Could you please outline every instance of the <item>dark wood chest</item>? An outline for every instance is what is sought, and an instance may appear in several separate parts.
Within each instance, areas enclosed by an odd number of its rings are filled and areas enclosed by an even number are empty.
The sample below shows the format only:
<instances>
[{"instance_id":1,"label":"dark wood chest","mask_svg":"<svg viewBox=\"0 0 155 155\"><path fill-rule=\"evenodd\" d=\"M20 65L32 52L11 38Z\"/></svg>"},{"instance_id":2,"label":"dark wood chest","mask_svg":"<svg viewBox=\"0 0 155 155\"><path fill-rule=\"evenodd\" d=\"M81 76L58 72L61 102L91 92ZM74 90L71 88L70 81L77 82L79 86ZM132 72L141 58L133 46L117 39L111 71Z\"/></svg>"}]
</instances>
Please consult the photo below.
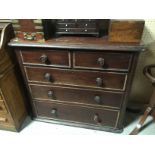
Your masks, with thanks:
<instances>
[{"instance_id":1,"label":"dark wood chest","mask_svg":"<svg viewBox=\"0 0 155 155\"><path fill-rule=\"evenodd\" d=\"M18 60L30 97L31 107L33 110L33 118L37 120L88 128L95 129L117 132L122 131L126 108L131 85L139 53L144 48L138 44L143 30L138 28L143 26L145 22L127 21L110 21L110 26L108 21L104 20L102 24L97 25L97 20L80 20L76 21L73 19L60 20L55 23L56 26L55 33L60 35L51 35L52 28L49 20L29 20L30 24L26 24L26 20L18 20L14 27L20 27L16 31L16 38L11 41L9 45L15 48ZM32 35L32 32L36 32L38 27L38 21L40 25L43 21L43 26L41 30L43 32L42 39L38 39L37 34ZM103 32L107 32L99 36L98 28L102 28ZM89 34L97 34L98 37L93 37ZM80 33L80 37L76 35ZM120 26L122 22L122 28ZM67 36L62 35L67 34Z\"/></svg>"},{"instance_id":2,"label":"dark wood chest","mask_svg":"<svg viewBox=\"0 0 155 155\"><path fill-rule=\"evenodd\" d=\"M123 122L125 115L127 101L136 64L138 55L142 48L141 46L133 44L109 44L105 38L81 37L61 37L59 38L54 38L44 42L18 41L19 42L14 41L10 42L9 45L15 47L19 63L30 95L34 118L39 120L82 127L117 132L123 130Z\"/></svg>"}]
</instances>

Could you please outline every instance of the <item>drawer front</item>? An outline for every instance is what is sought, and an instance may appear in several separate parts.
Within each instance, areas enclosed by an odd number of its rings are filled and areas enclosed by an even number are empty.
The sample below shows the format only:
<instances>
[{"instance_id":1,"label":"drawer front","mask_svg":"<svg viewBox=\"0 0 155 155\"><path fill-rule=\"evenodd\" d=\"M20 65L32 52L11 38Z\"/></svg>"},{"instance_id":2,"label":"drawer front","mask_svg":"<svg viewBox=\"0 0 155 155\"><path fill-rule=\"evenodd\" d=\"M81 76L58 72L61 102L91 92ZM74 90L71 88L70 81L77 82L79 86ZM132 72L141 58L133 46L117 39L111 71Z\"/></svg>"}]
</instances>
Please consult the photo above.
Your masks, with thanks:
<instances>
[{"instance_id":1,"label":"drawer front","mask_svg":"<svg viewBox=\"0 0 155 155\"><path fill-rule=\"evenodd\" d=\"M57 23L56 27L57 25L57 29L62 28L69 28L67 27L71 28L75 28L76 26L76 24L74 23Z\"/></svg>"},{"instance_id":2,"label":"drawer front","mask_svg":"<svg viewBox=\"0 0 155 155\"><path fill-rule=\"evenodd\" d=\"M59 20L55 20L59 23L75 23L88 22L86 23L90 22L94 22L92 23L96 22L96 19L57 19Z\"/></svg>"},{"instance_id":3,"label":"drawer front","mask_svg":"<svg viewBox=\"0 0 155 155\"><path fill-rule=\"evenodd\" d=\"M105 70L116 70L125 71L129 71L130 66L132 58L132 54L113 53L99 52L74 52L73 55L73 67L76 68L94 69Z\"/></svg>"},{"instance_id":4,"label":"drawer front","mask_svg":"<svg viewBox=\"0 0 155 155\"><path fill-rule=\"evenodd\" d=\"M49 84L62 85L67 85L84 87L97 88L103 89L120 90L125 90L126 81L127 77L127 74L123 73L105 72L89 71L68 70L66 69L54 69L31 67L25 67L25 71L27 75L27 78L29 82L36 82Z\"/></svg>"},{"instance_id":5,"label":"drawer front","mask_svg":"<svg viewBox=\"0 0 155 155\"><path fill-rule=\"evenodd\" d=\"M4 102L5 101L0 100L0 114L6 114L7 112Z\"/></svg>"},{"instance_id":6,"label":"drawer front","mask_svg":"<svg viewBox=\"0 0 155 155\"><path fill-rule=\"evenodd\" d=\"M59 28L58 31L61 32L81 32L85 33L90 32L97 32L97 29L95 28L89 28L85 27L87 28Z\"/></svg>"},{"instance_id":7,"label":"drawer front","mask_svg":"<svg viewBox=\"0 0 155 155\"><path fill-rule=\"evenodd\" d=\"M84 89L75 88L63 87L49 86L37 85L33 85L31 84L30 86L32 95L34 99L44 100L42 99L57 101L69 102L73 102L87 105L86 104L95 106L106 107L120 108L121 105L123 101L123 93L101 91Z\"/></svg>"},{"instance_id":8,"label":"drawer front","mask_svg":"<svg viewBox=\"0 0 155 155\"><path fill-rule=\"evenodd\" d=\"M96 28L96 23L91 23L87 22L89 23L83 22L85 23L57 23L57 27L58 29L61 28Z\"/></svg>"},{"instance_id":9,"label":"drawer front","mask_svg":"<svg viewBox=\"0 0 155 155\"><path fill-rule=\"evenodd\" d=\"M29 51L21 51L21 55L23 62L23 64L29 64L50 66L62 67L69 68L71 66L70 59L70 53L67 51L50 50L46 51L48 50L38 50L34 51L33 50Z\"/></svg>"},{"instance_id":10,"label":"drawer front","mask_svg":"<svg viewBox=\"0 0 155 155\"><path fill-rule=\"evenodd\" d=\"M98 108L93 108L75 105L61 104L56 103L52 102L48 102L34 101L38 117L44 117L49 119L64 120L82 123L93 124L93 125L102 126L116 127L118 118L119 116L119 111L115 110L102 109Z\"/></svg>"}]
</instances>

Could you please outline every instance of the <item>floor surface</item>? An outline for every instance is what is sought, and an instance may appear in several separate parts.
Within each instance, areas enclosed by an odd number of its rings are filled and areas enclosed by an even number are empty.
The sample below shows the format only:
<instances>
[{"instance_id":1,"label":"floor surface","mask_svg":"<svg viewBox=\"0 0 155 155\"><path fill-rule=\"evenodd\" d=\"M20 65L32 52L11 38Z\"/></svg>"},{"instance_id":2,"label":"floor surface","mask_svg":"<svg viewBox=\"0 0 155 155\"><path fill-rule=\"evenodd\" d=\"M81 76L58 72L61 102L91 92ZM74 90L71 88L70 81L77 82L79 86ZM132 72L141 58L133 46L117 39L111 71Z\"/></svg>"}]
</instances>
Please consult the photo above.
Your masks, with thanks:
<instances>
[{"instance_id":1,"label":"floor surface","mask_svg":"<svg viewBox=\"0 0 155 155\"><path fill-rule=\"evenodd\" d=\"M147 136L142 136L143 138L141 140L141 136L121 136L124 135L128 135L135 126L138 120L138 117L134 115L129 113L127 117L128 118L125 122L125 127L123 132L118 134L114 133L107 132L74 127L55 124L46 123L37 121L31 121L29 117L25 122L25 127L19 133L0 130L0 155L42 155L83 155L92 155L115 154L124 155L124 152L128 151L128 154L133 154L133 149L136 150L135 154L139 154L140 149L144 154L150 154L147 152L152 150L146 148L146 143L149 144L149 148L154 147L154 138L150 143L150 138L155 136L149 136L149 139L145 140L143 139ZM155 122L153 122L151 116L146 121L147 126L138 134L140 135L155 135ZM146 142L143 148L141 142ZM132 146L132 149L129 149L129 146ZM153 146L150 147L151 143Z\"/></svg>"},{"instance_id":2,"label":"floor surface","mask_svg":"<svg viewBox=\"0 0 155 155\"><path fill-rule=\"evenodd\" d=\"M14 133L6 131L0 131L0 135L19 134L24 136L33 134L34 135L38 135L43 136L45 133L49 135L49 136L54 134L55 135L97 135L128 135L136 125L138 121L139 116L135 116L137 115L131 113L127 113L127 117L125 117L129 119L125 120L125 127L123 132L121 133L113 133L101 131L88 129L81 128L68 126L55 124L48 123L36 121L31 121L30 118L26 118L28 119L26 120L23 128L20 133ZM151 116L149 116L146 121L142 130L139 134L140 135L155 135L155 121L154 123Z\"/></svg>"}]
</instances>

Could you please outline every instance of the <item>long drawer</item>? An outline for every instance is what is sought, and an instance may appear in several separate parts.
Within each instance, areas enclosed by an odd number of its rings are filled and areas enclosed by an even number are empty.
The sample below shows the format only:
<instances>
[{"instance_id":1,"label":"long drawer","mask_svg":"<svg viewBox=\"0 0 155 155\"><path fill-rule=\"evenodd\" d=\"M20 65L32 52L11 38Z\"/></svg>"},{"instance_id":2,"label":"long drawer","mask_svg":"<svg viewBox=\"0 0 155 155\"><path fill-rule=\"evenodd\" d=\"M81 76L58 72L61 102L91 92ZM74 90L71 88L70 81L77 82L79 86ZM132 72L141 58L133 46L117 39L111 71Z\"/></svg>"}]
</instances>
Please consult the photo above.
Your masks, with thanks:
<instances>
[{"instance_id":1,"label":"long drawer","mask_svg":"<svg viewBox=\"0 0 155 155\"><path fill-rule=\"evenodd\" d=\"M113 92L94 90L77 88L63 87L56 86L38 85L30 84L30 87L33 99L46 100L60 101L67 102L73 102L81 104L97 106L104 107L120 108L123 101L123 98L124 94L120 92Z\"/></svg>"},{"instance_id":2,"label":"long drawer","mask_svg":"<svg viewBox=\"0 0 155 155\"><path fill-rule=\"evenodd\" d=\"M68 33L72 33L76 32L79 33L77 32L81 33L85 33L92 32L92 33L97 32L97 29L95 28L59 28L57 33L64 32Z\"/></svg>"},{"instance_id":3,"label":"long drawer","mask_svg":"<svg viewBox=\"0 0 155 155\"><path fill-rule=\"evenodd\" d=\"M51 66L67 68L70 68L71 66L70 54L69 51L61 50L27 50L23 50L19 53L21 53L21 55L23 63L24 64L38 65Z\"/></svg>"},{"instance_id":4,"label":"long drawer","mask_svg":"<svg viewBox=\"0 0 155 155\"><path fill-rule=\"evenodd\" d=\"M107 70L125 71L129 71L132 59L132 54L117 53L107 52L89 52L77 51L73 53L73 67L75 68L90 69Z\"/></svg>"},{"instance_id":5,"label":"long drawer","mask_svg":"<svg viewBox=\"0 0 155 155\"><path fill-rule=\"evenodd\" d=\"M65 120L69 121L82 123L91 124L99 126L106 126L115 128L117 125L117 123L119 115L119 111L117 110L104 109L96 108L92 108L83 106L73 105L63 104L51 102L44 101L46 102L36 101L34 101L35 107L36 108L37 116L43 118L61 120Z\"/></svg>"},{"instance_id":6,"label":"long drawer","mask_svg":"<svg viewBox=\"0 0 155 155\"><path fill-rule=\"evenodd\" d=\"M69 23L57 23L57 28L69 28L67 27L72 28L96 28L96 23L95 22L89 23L91 22L83 22L77 23L73 22L71 23L67 22Z\"/></svg>"},{"instance_id":7,"label":"long drawer","mask_svg":"<svg viewBox=\"0 0 155 155\"><path fill-rule=\"evenodd\" d=\"M74 23L77 22L75 23L80 22L96 22L96 19L57 19L57 22L60 23L67 23L65 22L70 23Z\"/></svg>"},{"instance_id":8,"label":"long drawer","mask_svg":"<svg viewBox=\"0 0 155 155\"><path fill-rule=\"evenodd\" d=\"M29 82L36 82L48 84L63 85L67 85L84 87L105 89L114 90L119 90L124 91L126 86L127 74L125 73L106 72L92 71L71 70L67 69L55 69L53 68L51 69L43 67L25 67L25 71Z\"/></svg>"}]
</instances>

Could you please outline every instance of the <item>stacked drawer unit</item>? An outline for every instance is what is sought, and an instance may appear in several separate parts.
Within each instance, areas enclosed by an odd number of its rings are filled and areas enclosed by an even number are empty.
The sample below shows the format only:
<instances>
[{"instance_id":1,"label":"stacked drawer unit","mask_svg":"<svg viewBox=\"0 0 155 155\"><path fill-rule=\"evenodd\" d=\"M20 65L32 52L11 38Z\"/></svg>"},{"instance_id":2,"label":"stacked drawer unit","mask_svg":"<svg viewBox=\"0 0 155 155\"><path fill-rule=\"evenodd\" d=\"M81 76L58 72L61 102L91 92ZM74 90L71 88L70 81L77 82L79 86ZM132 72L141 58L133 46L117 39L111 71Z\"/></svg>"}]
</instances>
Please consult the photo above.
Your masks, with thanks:
<instances>
[{"instance_id":1,"label":"stacked drawer unit","mask_svg":"<svg viewBox=\"0 0 155 155\"><path fill-rule=\"evenodd\" d=\"M68 34L66 35L75 34L73 35L78 34L85 34L98 36L99 35L99 31L98 27L97 20L93 19L57 19L59 20L55 20L56 32L56 34L61 34L59 35Z\"/></svg>"},{"instance_id":2,"label":"stacked drawer unit","mask_svg":"<svg viewBox=\"0 0 155 155\"><path fill-rule=\"evenodd\" d=\"M110 50L89 50L67 49L31 48L18 48L16 53L31 96L34 116L37 120L77 126L95 129L118 132L123 130L123 122L127 98L129 91L137 57L137 52L120 51Z\"/></svg>"}]
</instances>

